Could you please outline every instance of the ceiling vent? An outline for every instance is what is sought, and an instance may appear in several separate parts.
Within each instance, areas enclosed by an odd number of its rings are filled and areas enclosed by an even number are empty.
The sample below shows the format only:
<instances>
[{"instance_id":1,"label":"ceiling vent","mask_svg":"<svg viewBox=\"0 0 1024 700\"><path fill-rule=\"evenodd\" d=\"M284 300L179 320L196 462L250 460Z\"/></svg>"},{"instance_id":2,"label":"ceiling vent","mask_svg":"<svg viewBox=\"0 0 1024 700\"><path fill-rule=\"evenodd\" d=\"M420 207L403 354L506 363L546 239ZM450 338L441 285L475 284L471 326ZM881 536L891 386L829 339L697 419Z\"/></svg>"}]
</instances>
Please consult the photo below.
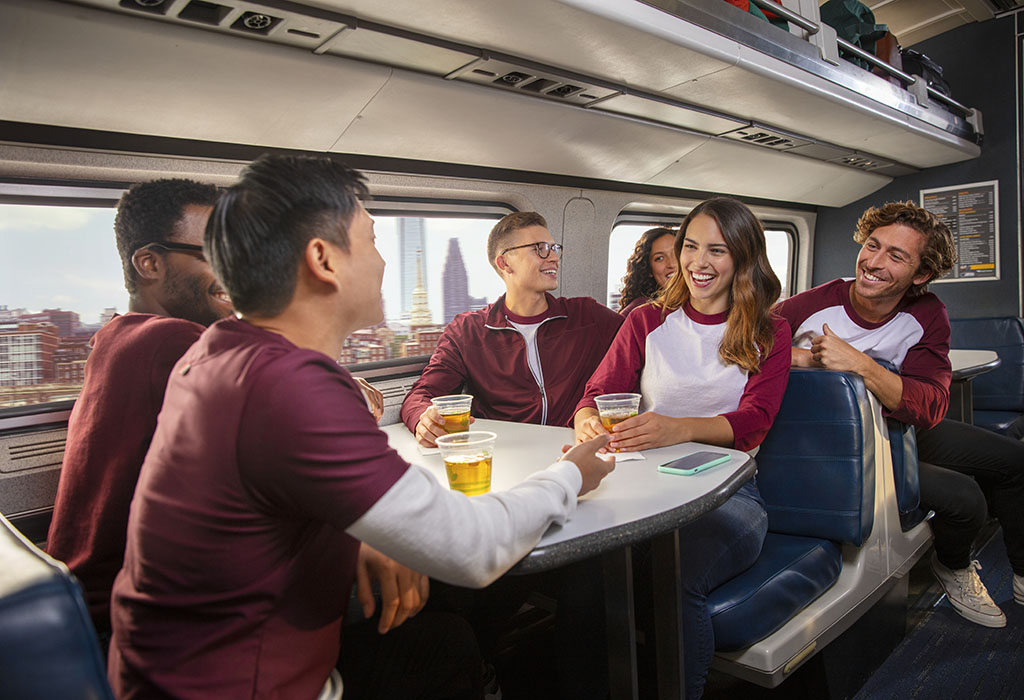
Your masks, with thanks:
<instances>
[{"instance_id":1,"label":"ceiling vent","mask_svg":"<svg viewBox=\"0 0 1024 700\"><path fill-rule=\"evenodd\" d=\"M168 0L120 0L119 6L126 9L161 15L165 15L171 2Z\"/></svg>"},{"instance_id":2,"label":"ceiling vent","mask_svg":"<svg viewBox=\"0 0 1024 700\"><path fill-rule=\"evenodd\" d=\"M281 18L261 13L246 11L230 26L234 30L263 35L268 35L273 28L281 22Z\"/></svg>"},{"instance_id":3,"label":"ceiling vent","mask_svg":"<svg viewBox=\"0 0 1024 700\"><path fill-rule=\"evenodd\" d=\"M582 80L571 78L548 71L525 67L521 65L484 56L480 59L446 76L447 79L453 79L497 87L522 93L537 95L559 101L585 106L618 93L620 91L590 84Z\"/></svg>"},{"instance_id":4,"label":"ceiling vent","mask_svg":"<svg viewBox=\"0 0 1024 700\"><path fill-rule=\"evenodd\" d=\"M864 155L859 153L855 153L830 160L831 162L865 171L874 171L892 166L892 162Z\"/></svg>"},{"instance_id":5,"label":"ceiling vent","mask_svg":"<svg viewBox=\"0 0 1024 700\"><path fill-rule=\"evenodd\" d=\"M179 12L178 17L187 20L213 26L218 26L232 11L231 7L202 0L193 0Z\"/></svg>"},{"instance_id":6,"label":"ceiling vent","mask_svg":"<svg viewBox=\"0 0 1024 700\"><path fill-rule=\"evenodd\" d=\"M800 138L777 130L768 129L759 125L753 125L729 132L721 135L725 138L776 150L786 150L809 144L809 140Z\"/></svg>"}]
</instances>

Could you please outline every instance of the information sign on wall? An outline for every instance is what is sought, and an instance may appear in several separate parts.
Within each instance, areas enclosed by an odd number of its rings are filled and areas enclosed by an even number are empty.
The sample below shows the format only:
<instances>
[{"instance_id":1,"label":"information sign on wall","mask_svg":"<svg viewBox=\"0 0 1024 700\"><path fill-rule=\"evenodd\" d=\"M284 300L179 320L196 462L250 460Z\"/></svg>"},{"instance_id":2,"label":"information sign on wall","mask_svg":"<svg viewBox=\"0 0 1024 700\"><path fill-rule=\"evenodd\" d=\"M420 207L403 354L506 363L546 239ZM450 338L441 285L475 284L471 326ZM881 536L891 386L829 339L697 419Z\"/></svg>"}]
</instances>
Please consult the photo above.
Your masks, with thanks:
<instances>
[{"instance_id":1,"label":"information sign on wall","mask_svg":"<svg viewBox=\"0 0 1024 700\"><path fill-rule=\"evenodd\" d=\"M998 180L947 187L920 190L921 206L936 215L951 229L959 260L951 272L935 282L999 280Z\"/></svg>"}]
</instances>

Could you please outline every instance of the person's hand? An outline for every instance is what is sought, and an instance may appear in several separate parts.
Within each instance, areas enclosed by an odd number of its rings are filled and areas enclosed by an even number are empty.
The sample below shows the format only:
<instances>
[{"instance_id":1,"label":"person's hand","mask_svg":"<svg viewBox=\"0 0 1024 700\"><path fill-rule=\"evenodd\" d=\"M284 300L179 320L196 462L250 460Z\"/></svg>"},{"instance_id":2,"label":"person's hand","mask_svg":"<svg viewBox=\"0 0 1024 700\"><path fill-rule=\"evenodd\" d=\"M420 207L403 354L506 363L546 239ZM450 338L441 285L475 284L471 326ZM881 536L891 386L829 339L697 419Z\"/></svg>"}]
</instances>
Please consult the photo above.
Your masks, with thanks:
<instances>
[{"instance_id":1,"label":"person's hand","mask_svg":"<svg viewBox=\"0 0 1024 700\"><path fill-rule=\"evenodd\" d=\"M374 614L375 602L372 584L374 580L379 583L381 598L381 609L378 631L382 634L401 625L405 620L417 614L425 604L429 595L429 578L394 561L365 543L361 543L358 556L356 572L357 596L361 604L364 616L368 619Z\"/></svg>"},{"instance_id":2,"label":"person's hand","mask_svg":"<svg viewBox=\"0 0 1024 700\"><path fill-rule=\"evenodd\" d=\"M418 443L426 447L436 447L436 439L449 433L444 428L444 418L438 412L434 406L430 406L421 414L416 426L414 433ZM475 417L469 416L469 424L472 425L475 421Z\"/></svg>"},{"instance_id":3,"label":"person's hand","mask_svg":"<svg viewBox=\"0 0 1024 700\"><path fill-rule=\"evenodd\" d=\"M815 363L810 349L794 347L791 350L791 366L801 368L813 368L819 366Z\"/></svg>"},{"instance_id":4,"label":"person's hand","mask_svg":"<svg viewBox=\"0 0 1024 700\"><path fill-rule=\"evenodd\" d=\"M373 415L375 420L379 422L383 414L384 404L383 394L366 380L360 377L354 377L356 381L359 385L364 395L369 409Z\"/></svg>"},{"instance_id":5,"label":"person's hand","mask_svg":"<svg viewBox=\"0 0 1024 700\"><path fill-rule=\"evenodd\" d=\"M644 412L618 423L612 427L609 449L627 452L660 447L687 441L689 437L682 434L684 419L674 418L651 412Z\"/></svg>"},{"instance_id":6,"label":"person's hand","mask_svg":"<svg viewBox=\"0 0 1024 700\"><path fill-rule=\"evenodd\" d=\"M444 420L433 406L430 406L421 414L417 423L414 433L418 443L427 447L436 447L436 438L447 434L444 428Z\"/></svg>"},{"instance_id":7,"label":"person's hand","mask_svg":"<svg viewBox=\"0 0 1024 700\"><path fill-rule=\"evenodd\" d=\"M563 445L563 454L559 461L565 460L570 461L579 469L582 477L582 485L577 496L582 496L597 487L603 478L613 470L615 466L614 457L601 458L596 455L608 442L608 435L604 434L593 439L571 446Z\"/></svg>"},{"instance_id":8,"label":"person's hand","mask_svg":"<svg viewBox=\"0 0 1024 700\"><path fill-rule=\"evenodd\" d=\"M600 421L599 415L595 408L584 408L579 410L574 418L575 440L577 444L590 440L596 437L609 434ZM602 452L607 451L602 448Z\"/></svg>"},{"instance_id":9,"label":"person's hand","mask_svg":"<svg viewBox=\"0 0 1024 700\"><path fill-rule=\"evenodd\" d=\"M811 344L812 365L838 371L854 372L862 375L876 364L870 357L855 348L834 333L827 324L823 324L823 335L814 337Z\"/></svg>"}]
</instances>

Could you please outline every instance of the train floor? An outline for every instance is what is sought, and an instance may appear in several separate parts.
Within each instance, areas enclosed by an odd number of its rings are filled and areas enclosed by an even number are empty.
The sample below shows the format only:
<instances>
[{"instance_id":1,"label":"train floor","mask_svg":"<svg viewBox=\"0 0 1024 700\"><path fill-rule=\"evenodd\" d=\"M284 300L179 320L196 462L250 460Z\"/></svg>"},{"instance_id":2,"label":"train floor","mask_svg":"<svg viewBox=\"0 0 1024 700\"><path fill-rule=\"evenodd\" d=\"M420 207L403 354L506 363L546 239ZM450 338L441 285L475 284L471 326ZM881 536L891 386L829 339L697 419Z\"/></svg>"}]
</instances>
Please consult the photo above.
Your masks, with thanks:
<instances>
[{"instance_id":1,"label":"train floor","mask_svg":"<svg viewBox=\"0 0 1024 700\"><path fill-rule=\"evenodd\" d=\"M842 637L827 649L841 647L830 659L825 652L814 657L777 688L766 689L713 670L709 676L704 700L901 700L905 698L974 698L978 700L1024 700L1024 687L1019 670L1024 667L1024 606L1013 603L1012 576L999 528L993 524L984 532L978 558L983 567L981 574L993 598L1005 612L1008 622L1004 629L989 629L966 621L952 610L930 570L928 553L910 572L904 628L888 638L888 644L864 643L863 635L841 646ZM501 687L503 700L563 700L568 696L555 688L557 648L554 640L552 602L540 599L525 607L508 635L504 636L493 661ZM653 658L641 640L638 650L641 698L655 698ZM874 658L852 658L871 648L885 650Z\"/></svg>"}]
</instances>

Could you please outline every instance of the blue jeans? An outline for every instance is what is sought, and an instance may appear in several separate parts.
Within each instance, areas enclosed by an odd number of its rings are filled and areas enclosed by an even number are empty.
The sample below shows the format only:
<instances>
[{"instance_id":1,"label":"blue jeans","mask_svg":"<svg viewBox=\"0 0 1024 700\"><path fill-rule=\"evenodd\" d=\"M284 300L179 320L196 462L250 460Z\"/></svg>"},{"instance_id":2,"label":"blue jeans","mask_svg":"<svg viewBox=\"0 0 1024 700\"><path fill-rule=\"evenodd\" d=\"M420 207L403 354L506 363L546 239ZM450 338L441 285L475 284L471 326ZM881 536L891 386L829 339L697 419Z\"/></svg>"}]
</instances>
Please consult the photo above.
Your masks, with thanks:
<instances>
[{"instance_id":1,"label":"blue jeans","mask_svg":"<svg viewBox=\"0 0 1024 700\"><path fill-rule=\"evenodd\" d=\"M767 531L767 516L755 480L751 479L722 505L679 530L679 548L681 567L684 667L687 699L694 700L701 697L715 648L713 628L706 603L707 595L717 587L750 567L758 557Z\"/></svg>"}]
</instances>

